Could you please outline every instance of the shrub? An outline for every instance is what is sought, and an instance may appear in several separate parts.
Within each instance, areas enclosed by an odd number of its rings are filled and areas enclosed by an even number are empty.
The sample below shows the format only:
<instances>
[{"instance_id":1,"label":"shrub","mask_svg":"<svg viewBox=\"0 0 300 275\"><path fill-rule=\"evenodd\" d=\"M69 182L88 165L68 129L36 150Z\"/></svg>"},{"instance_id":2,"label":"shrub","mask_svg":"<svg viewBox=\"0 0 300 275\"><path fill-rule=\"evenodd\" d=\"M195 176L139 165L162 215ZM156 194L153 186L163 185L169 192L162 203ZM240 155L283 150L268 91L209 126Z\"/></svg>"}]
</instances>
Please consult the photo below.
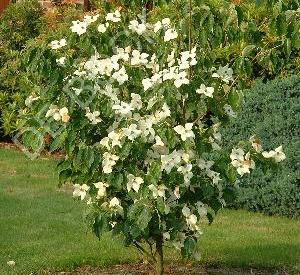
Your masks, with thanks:
<instances>
[{"instance_id":1,"label":"shrub","mask_svg":"<svg viewBox=\"0 0 300 275\"><path fill-rule=\"evenodd\" d=\"M0 16L0 37L1 41L6 43L6 45L9 49L14 51L17 50L19 51L23 49L28 39L35 37L39 34L39 26L42 13L42 9L41 6L37 0L30 0L26 1L19 1L13 4L10 4Z\"/></svg>"},{"instance_id":2,"label":"shrub","mask_svg":"<svg viewBox=\"0 0 300 275\"><path fill-rule=\"evenodd\" d=\"M48 10L44 13L41 8L40 3L36 0L30 0L28 1L20 1L14 4L10 4L1 17L0 26L0 64L1 62L0 72L0 137L3 130L3 135L13 135L21 123L19 119L25 105L24 103L27 96L33 93L37 87L32 85L35 74L30 74L29 79L27 68L23 63L26 62L28 49L33 45L37 46L55 34L64 30L64 22L69 22L75 19L78 14L82 12L73 5L65 5ZM43 58L42 53L40 58Z\"/></svg>"},{"instance_id":3,"label":"shrub","mask_svg":"<svg viewBox=\"0 0 300 275\"><path fill-rule=\"evenodd\" d=\"M28 107L25 118L26 126L21 133L28 154L38 152L42 146L46 135L52 135L51 150L63 149L67 157L58 165L60 180L64 182L71 181L74 185L73 196L87 202L89 210L88 220L95 234L100 238L105 230L124 235L126 245L133 245L148 256L151 263L156 264L157 274L163 274L163 244L167 240L186 257L199 257L196 242L201 233L201 220L211 222L219 209L232 200L234 187L238 175L242 176L254 168L254 162L264 164L269 157L252 147L249 141L230 151L223 150L219 130L234 113L231 104L237 105L240 97L236 87L240 82L238 76L234 77L232 69L221 62L212 64L219 69L211 67L211 61L205 69L202 48L197 48L187 33L191 34L193 28L191 16L183 25L175 26L169 18L149 17L149 25L136 20L136 16L116 11L107 14L87 15L79 21L74 21L66 33L52 41L47 41L28 52L28 69L37 75L35 79L40 88L28 98ZM277 151L268 153L273 161L281 161L286 157L279 147ZM150 245L147 251L144 245Z\"/></svg>"},{"instance_id":4,"label":"shrub","mask_svg":"<svg viewBox=\"0 0 300 275\"><path fill-rule=\"evenodd\" d=\"M37 0L30 0L28 1L20 1L14 4L10 4L0 16L0 101L0 136L3 130L5 135L12 133L17 127L17 118L24 101L26 92L26 76L22 67L22 53L28 40L38 35L41 21L42 11L40 4Z\"/></svg>"},{"instance_id":5,"label":"shrub","mask_svg":"<svg viewBox=\"0 0 300 275\"><path fill-rule=\"evenodd\" d=\"M263 142L266 146L270 148L278 143L282 144L287 155L287 160L275 171L264 171L258 168L252 173L250 177L242 179L238 193L238 197L234 206L262 212L269 214L284 215L292 217L300 217L300 171L299 167L300 129L299 125L300 117L300 76L296 75L285 80L275 80L266 84L260 83L255 86L253 90L247 92L245 96L245 102L242 108L239 116L227 130L225 136L228 141L232 144L241 139L245 139L255 133Z\"/></svg>"}]
</instances>

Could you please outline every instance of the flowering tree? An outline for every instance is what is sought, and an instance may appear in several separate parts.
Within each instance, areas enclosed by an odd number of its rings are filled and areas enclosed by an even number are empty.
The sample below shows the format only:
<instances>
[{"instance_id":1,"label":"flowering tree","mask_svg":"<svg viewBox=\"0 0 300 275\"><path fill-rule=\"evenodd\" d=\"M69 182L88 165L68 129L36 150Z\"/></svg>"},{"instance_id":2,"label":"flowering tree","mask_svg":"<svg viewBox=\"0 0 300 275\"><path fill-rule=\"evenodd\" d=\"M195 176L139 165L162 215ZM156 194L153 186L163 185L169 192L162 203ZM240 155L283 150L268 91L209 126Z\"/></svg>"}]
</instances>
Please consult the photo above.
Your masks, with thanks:
<instances>
[{"instance_id":1,"label":"flowering tree","mask_svg":"<svg viewBox=\"0 0 300 275\"><path fill-rule=\"evenodd\" d=\"M66 157L58 166L61 180L72 182L74 186L73 196L85 202L90 210L89 219L94 232L99 238L105 230L123 234L126 244L132 244L149 257L149 261L156 266L156 274L163 274L163 245L167 240L186 257L199 257L196 243L201 234L201 220L212 221L216 213L231 197L238 177L248 173L257 165L271 158L277 163L285 158L281 147L269 152L264 152L260 143L254 136L238 145L229 152L223 150L220 130L230 117L235 117L240 95L236 88L238 81L229 65L217 64L218 69L204 66L200 48L192 43L191 35L184 33L167 18L146 23L143 18L129 18L117 10L105 15L86 15L82 21L74 21L67 37L50 42L48 62L55 65L56 69L47 73L49 85L32 95L26 100L28 125L38 131L39 135L23 131L24 143L29 147L43 142L43 137L50 133L53 137L51 150L65 149Z\"/></svg>"}]
</instances>

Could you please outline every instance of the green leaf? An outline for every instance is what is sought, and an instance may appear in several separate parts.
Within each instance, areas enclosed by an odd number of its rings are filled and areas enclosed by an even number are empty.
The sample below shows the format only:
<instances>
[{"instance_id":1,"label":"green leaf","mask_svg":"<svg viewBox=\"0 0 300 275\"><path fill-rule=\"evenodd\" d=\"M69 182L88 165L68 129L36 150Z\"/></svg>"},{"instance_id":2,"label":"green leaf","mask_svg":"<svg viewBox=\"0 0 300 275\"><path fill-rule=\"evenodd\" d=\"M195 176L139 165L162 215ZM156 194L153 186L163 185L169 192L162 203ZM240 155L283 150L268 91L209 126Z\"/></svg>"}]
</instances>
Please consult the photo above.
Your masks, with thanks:
<instances>
[{"instance_id":1,"label":"green leaf","mask_svg":"<svg viewBox=\"0 0 300 275\"><path fill-rule=\"evenodd\" d=\"M254 45L249 45L245 47L242 52L242 56L245 57L250 56L256 48L256 46Z\"/></svg>"},{"instance_id":2,"label":"green leaf","mask_svg":"<svg viewBox=\"0 0 300 275\"><path fill-rule=\"evenodd\" d=\"M160 179L162 175L161 167L160 162L156 161L155 161L151 163L150 168L149 168L147 173L146 180L149 185L152 184L156 184Z\"/></svg>"},{"instance_id":3,"label":"green leaf","mask_svg":"<svg viewBox=\"0 0 300 275\"><path fill-rule=\"evenodd\" d=\"M147 227L152 217L152 214L148 206L142 203L136 203L129 207L128 216L128 218L136 224L142 232L146 227Z\"/></svg>"},{"instance_id":4,"label":"green leaf","mask_svg":"<svg viewBox=\"0 0 300 275\"><path fill-rule=\"evenodd\" d=\"M282 35L286 34L287 30L287 23L285 14L281 14L277 17L276 22L276 31L277 35L281 36Z\"/></svg>"},{"instance_id":5,"label":"green leaf","mask_svg":"<svg viewBox=\"0 0 300 275\"><path fill-rule=\"evenodd\" d=\"M287 38L285 41L284 46L285 52L288 58L290 57L292 50L291 43L291 39Z\"/></svg>"},{"instance_id":6,"label":"green leaf","mask_svg":"<svg viewBox=\"0 0 300 275\"><path fill-rule=\"evenodd\" d=\"M184 244L184 248L183 246L181 253L182 251L182 256L185 258L191 258L191 257L193 254L195 250L197 243L195 239L191 237L189 237L185 240Z\"/></svg>"},{"instance_id":7,"label":"green leaf","mask_svg":"<svg viewBox=\"0 0 300 275\"><path fill-rule=\"evenodd\" d=\"M108 223L106 215L104 213L100 213L95 219L93 226L93 231L96 236L100 239L100 238L107 229L108 227Z\"/></svg>"}]
</instances>

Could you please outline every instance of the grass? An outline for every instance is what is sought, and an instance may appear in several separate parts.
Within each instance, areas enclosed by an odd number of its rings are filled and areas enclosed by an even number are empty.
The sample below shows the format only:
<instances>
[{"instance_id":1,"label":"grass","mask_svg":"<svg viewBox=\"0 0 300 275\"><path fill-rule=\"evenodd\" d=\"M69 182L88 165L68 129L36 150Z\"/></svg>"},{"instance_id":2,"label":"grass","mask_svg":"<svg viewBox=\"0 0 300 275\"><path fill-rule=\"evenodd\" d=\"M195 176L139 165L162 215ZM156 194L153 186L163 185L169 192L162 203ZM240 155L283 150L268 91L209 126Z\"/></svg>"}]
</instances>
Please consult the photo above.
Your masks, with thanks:
<instances>
[{"instance_id":1,"label":"grass","mask_svg":"<svg viewBox=\"0 0 300 275\"><path fill-rule=\"evenodd\" d=\"M57 178L55 172L55 161L46 159L31 161L26 159L22 153L11 150L0 149L0 274L27 274L45 269L56 270L71 270L78 266L89 265L103 267L115 264L136 262L140 260L134 249L124 248L120 239L111 239L111 235L105 235L100 242L89 232L84 223L82 204L72 199L70 191L65 188L61 189L57 188ZM200 243L202 250L202 264L244 268L251 267L280 269L285 268L296 272L300 270L300 221L281 217L269 217L244 211L232 211L226 210L219 215L213 225L205 228L203 237ZM168 250L168 259L178 259L178 255ZM6 262L13 259L17 265L12 268L7 266Z\"/></svg>"}]
</instances>

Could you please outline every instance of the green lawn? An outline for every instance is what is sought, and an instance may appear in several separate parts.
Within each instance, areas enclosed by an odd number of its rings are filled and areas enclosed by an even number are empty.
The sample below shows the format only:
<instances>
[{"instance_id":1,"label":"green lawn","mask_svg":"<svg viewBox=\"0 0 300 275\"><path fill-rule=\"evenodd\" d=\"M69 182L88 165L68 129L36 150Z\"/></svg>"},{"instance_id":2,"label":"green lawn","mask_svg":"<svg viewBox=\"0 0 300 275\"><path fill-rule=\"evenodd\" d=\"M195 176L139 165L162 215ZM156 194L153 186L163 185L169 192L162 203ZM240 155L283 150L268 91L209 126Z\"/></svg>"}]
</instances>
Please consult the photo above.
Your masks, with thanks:
<instances>
[{"instance_id":1,"label":"green lawn","mask_svg":"<svg viewBox=\"0 0 300 275\"><path fill-rule=\"evenodd\" d=\"M0 274L28 274L33 271L45 269L68 270L82 265L107 266L120 263L137 262L139 258L133 249L123 248L119 239L113 239L107 234L100 242L89 232L84 223L82 204L73 200L68 188L58 189L55 171L55 161L45 159L33 161L27 160L23 154L12 150L0 149ZM300 221L277 217L268 217L243 211L227 211L220 213L213 225L205 228L203 238L200 244L202 248L202 264L217 265L229 267L246 267L285 268L300 272ZM13 260L17 263L14 268L8 267L6 261ZM179 257L168 250L168 260Z\"/></svg>"}]
</instances>

